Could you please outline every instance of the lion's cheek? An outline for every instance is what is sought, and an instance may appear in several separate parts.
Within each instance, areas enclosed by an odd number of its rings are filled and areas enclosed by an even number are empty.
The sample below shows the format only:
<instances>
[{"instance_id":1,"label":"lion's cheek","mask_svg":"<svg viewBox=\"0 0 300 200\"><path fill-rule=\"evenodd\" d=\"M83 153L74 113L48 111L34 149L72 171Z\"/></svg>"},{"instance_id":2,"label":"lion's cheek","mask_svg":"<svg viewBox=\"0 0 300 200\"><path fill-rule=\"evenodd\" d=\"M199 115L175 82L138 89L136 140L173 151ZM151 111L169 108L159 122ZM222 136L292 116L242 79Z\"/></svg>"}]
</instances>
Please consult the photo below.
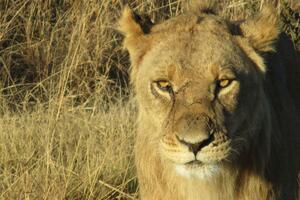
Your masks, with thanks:
<instances>
[{"instance_id":1,"label":"lion's cheek","mask_svg":"<svg viewBox=\"0 0 300 200\"><path fill-rule=\"evenodd\" d=\"M145 94L137 94L137 99L139 103L138 105L138 109L140 114L140 117L144 120L142 121L147 121L154 127L158 129L160 129L165 126L166 122L166 119L168 119L169 111L170 107L169 109L168 105L164 104L153 97L149 95Z\"/></svg>"},{"instance_id":2,"label":"lion's cheek","mask_svg":"<svg viewBox=\"0 0 300 200\"><path fill-rule=\"evenodd\" d=\"M190 152L187 146L183 145L177 141L177 139L171 135L166 135L160 140L159 147L158 145L160 155L163 160L167 160L178 164L183 164L195 159L195 157L192 152Z\"/></svg>"}]
</instances>

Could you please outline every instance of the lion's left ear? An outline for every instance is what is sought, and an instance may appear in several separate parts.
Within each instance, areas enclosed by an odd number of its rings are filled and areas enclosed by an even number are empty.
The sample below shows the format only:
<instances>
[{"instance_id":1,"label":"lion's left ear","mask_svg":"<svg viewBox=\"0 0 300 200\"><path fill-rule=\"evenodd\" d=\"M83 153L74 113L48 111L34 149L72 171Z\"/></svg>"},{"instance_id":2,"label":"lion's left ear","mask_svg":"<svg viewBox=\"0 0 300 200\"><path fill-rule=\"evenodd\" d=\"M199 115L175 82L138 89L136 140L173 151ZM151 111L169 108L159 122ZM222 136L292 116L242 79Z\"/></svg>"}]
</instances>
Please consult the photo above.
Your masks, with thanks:
<instances>
[{"instance_id":1,"label":"lion's left ear","mask_svg":"<svg viewBox=\"0 0 300 200\"><path fill-rule=\"evenodd\" d=\"M152 26L155 25L151 21L149 17L143 16L138 15L134 12L127 6L126 6L123 11L122 15L119 21L119 29L123 34L125 36L123 46L129 51L131 63L131 82L134 83L136 79L136 75L140 64L144 57L147 52L151 47L151 40L149 36L151 31Z\"/></svg>"},{"instance_id":2,"label":"lion's left ear","mask_svg":"<svg viewBox=\"0 0 300 200\"><path fill-rule=\"evenodd\" d=\"M133 67L136 67L146 52L149 47L149 42L146 37L150 32L153 25L153 24L150 19L146 16L142 16L138 15L134 12L127 6L126 6L123 11L122 15L119 21L119 29L123 34L125 36L123 45L129 51Z\"/></svg>"},{"instance_id":3,"label":"lion's left ear","mask_svg":"<svg viewBox=\"0 0 300 200\"><path fill-rule=\"evenodd\" d=\"M240 29L243 36L248 39L249 42L252 47L258 52L264 52L275 51L275 49L274 45L279 36L280 32L280 29L279 18L276 13L277 13L276 9L271 5L267 4L263 8L260 13L256 16L247 20L240 25Z\"/></svg>"}]
</instances>

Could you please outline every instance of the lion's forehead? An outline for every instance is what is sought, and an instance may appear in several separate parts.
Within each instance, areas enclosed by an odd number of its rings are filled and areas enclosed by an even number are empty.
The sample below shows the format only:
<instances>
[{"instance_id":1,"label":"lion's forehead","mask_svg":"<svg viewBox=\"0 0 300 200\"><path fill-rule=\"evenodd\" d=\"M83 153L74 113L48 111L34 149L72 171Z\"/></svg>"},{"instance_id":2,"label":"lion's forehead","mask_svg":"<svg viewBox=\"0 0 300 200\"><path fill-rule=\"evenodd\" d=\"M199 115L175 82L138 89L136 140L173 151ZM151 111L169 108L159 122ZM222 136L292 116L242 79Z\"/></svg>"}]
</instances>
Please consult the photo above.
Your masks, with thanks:
<instances>
[{"instance_id":1,"label":"lion's forehead","mask_svg":"<svg viewBox=\"0 0 300 200\"><path fill-rule=\"evenodd\" d=\"M244 64L245 56L231 36L227 38L216 35L214 33L202 31L197 31L194 33L188 33L184 32L178 33L170 33L168 38L159 37L154 41L153 48L146 54L141 67L143 67L147 71L156 71L162 73L173 71L172 73L178 76L189 75L189 74L207 77L207 71L211 72L211 68L216 67L241 66ZM169 68L177 68L175 70ZM200 73L206 73L203 75Z\"/></svg>"},{"instance_id":2,"label":"lion's forehead","mask_svg":"<svg viewBox=\"0 0 300 200\"><path fill-rule=\"evenodd\" d=\"M172 31L164 37L160 35L154 36L153 43L153 48L149 53L157 52L159 53L164 52L164 54L160 54L160 57L170 57L170 58L182 61L185 60L190 60L195 57L202 62L209 60L215 60L220 59L220 57L224 58L226 55L226 59L231 58L233 52L239 53L239 49L236 42L232 36L228 34L224 35L219 34L209 30L200 30L185 32L184 31L175 33Z\"/></svg>"},{"instance_id":3,"label":"lion's forehead","mask_svg":"<svg viewBox=\"0 0 300 200\"><path fill-rule=\"evenodd\" d=\"M220 17L211 15L203 14L193 15L195 14L183 14L165 21L164 22L153 27L151 31L153 33L161 33L174 31L175 32L179 32L183 31L185 32L189 31L193 31L197 28L198 29L217 31L221 34L220 31L224 32L228 32L230 31L226 21Z\"/></svg>"}]
</instances>

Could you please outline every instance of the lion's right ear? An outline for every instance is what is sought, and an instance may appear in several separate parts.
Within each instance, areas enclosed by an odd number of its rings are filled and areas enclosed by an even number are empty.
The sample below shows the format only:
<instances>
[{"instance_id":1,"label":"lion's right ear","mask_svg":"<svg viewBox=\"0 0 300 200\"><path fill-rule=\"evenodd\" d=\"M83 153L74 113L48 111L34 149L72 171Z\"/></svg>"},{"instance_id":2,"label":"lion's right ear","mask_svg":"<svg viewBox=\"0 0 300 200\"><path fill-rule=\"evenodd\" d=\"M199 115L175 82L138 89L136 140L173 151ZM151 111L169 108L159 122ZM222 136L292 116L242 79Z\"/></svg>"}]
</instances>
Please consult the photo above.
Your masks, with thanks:
<instances>
[{"instance_id":1,"label":"lion's right ear","mask_svg":"<svg viewBox=\"0 0 300 200\"><path fill-rule=\"evenodd\" d=\"M244 37L248 39L249 42L256 51L260 52L264 52L275 51L275 45L276 41L278 38L281 31L280 28L280 22L279 17L276 10L274 6L270 4L266 4L258 15L253 17L253 18L248 19L240 25L240 28Z\"/></svg>"},{"instance_id":2,"label":"lion's right ear","mask_svg":"<svg viewBox=\"0 0 300 200\"><path fill-rule=\"evenodd\" d=\"M139 64L145 54L149 48L150 42L149 38L147 38L147 36L150 32L153 25L153 24L149 18L150 17L143 16L143 17L138 15L131 10L128 6L126 6L123 11L122 15L119 21L119 29L124 35L125 36L123 44L125 48L127 48L129 52L133 68L134 67Z\"/></svg>"}]
</instances>

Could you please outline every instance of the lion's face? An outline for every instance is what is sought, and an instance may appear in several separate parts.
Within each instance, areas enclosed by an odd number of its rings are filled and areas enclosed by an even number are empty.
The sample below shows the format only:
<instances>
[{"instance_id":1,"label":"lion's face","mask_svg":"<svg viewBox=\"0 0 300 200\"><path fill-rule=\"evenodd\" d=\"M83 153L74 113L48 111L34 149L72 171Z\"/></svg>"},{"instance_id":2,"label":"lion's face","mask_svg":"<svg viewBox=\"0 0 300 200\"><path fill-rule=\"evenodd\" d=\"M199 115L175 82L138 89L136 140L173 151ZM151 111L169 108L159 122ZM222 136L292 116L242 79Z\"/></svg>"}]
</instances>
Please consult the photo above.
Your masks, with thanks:
<instances>
[{"instance_id":1,"label":"lion's face","mask_svg":"<svg viewBox=\"0 0 300 200\"><path fill-rule=\"evenodd\" d=\"M157 142L157 147L162 159L169 160L180 173L205 177L216 171L222 161L231 160L242 150L240 145L243 141L248 140L249 134L243 130L255 115L252 110L257 100L260 89L259 80L253 78L258 76L253 74L258 72L253 64L230 35L216 25L218 31L214 33L213 19L208 18L188 32L184 31L175 33L171 33L167 36L172 39L164 38L156 41L155 47L146 54L137 74L137 82L139 102L149 116L154 116L151 120L153 124L157 129L157 133L152 133ZM206 27L202 29L204 23L211 23L211 30Z\"/></svg>"},{"instance_id":2,"label":"lion's face","mask_svg":"<svg viewBox=\"0 0 300 200\"><path fill-rule=\"evenodd\" d=\"M262 85L262 75L264 71L264 65L261 58L249 44L249 40L233 32L228 24L217 16L204 14L199 16L191 15L183 15L159 25L153 27L150 34L140 35L139 41L129 37L126 42L131 54L132 61L135 66L132 73L132 77L136 91L140 109L140 123L145 127L145 136L153 146L153 151L157 151L162 161L172 167L177 173L189 177L207 178L217 173L220 168L226 163L236 162L242 154L246 153L251 141L262 126L259 122L259 118L264 114L259 111L265 97ZM135 44L141 44L133 48Z\"/></svg>"}]
</instances>

